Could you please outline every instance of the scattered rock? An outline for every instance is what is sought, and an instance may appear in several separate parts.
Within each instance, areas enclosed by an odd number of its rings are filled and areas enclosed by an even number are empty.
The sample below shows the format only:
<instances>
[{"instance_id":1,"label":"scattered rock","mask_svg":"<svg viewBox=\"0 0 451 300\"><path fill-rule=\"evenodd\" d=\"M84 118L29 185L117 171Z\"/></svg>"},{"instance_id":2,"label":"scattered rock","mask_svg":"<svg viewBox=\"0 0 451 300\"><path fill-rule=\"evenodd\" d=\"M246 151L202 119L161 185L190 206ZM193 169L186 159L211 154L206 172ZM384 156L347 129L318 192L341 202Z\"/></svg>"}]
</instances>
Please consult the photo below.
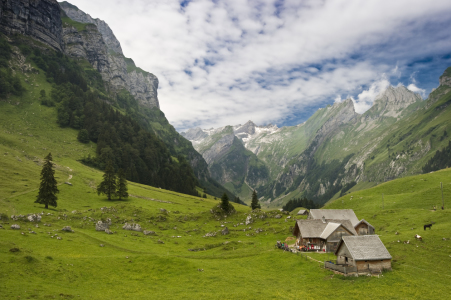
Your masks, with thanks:
<instances>
[{"instance_id":1,"label":"scattered rock","mask_svg":"<svg viewBox=\"0 0 451 300\"><path fill-rule=\"evenodd\" d=\"M274 217L276 219L280 219L282 216L279 214L278 214Z\"/></svg>"},{"instance_id":2,"label":"scattered rock","mask_svg":"<svg viewBox=\"0 0 451 300\"><path fill-rule=\"evenodd\" d=\"M11 225L11 229L15 229L16 230L20 229L20 225L16 224L12 224L14 225Z\"/></svg>"},{"instance_id":3,"label":"scattered rock","mask_svg":"<svg viewBox=\"0 0 451 300\"><path fill-rule=\"evenodd\" d=\"M71 228L71 226L66 226L64 227L60 230L70 232L74 232Z\"/></svg>"},{"instance_id":4,"label":"scattered rock","mask_svg":"<svg viewBox=\"0 0 451 300\"><path fill-rule=\"evenodd\" d=\"M165 209L161 208L160 208L160 212L166 214L169 212Z\"/></svg>"},{"instance_id":5,"label":"scattered rock","mask_svg":"<svg viewBox=\"0 0 451 300\"><path fill-rule=\"evenodd\" d=\"M204 237L212 237L216 236L216 232L212 232L205 234Z\"/></svg>"},{"instance_id":6,"label":"scattered rock","mask_svg":"<svg viewBox=\"0 0 451 300\"><path fill-rule=\"evenodd\" d=\"M227 227L226 227L221 231L222 235L228 235L229 233L229 231Z\"/></svg>"},{"instance_id":7,"label":"scattered rock","mask_svg":"<svg viewBox=\"0 0 451 300\"><path fill-rule=\"evenodd\" d=\"M113 234L113 232L108 229L105 229L105 233L109 234Z\"/></svg>"},{"instance_id":8,"label":"scattered rock","mask_svg":"<svg viewBox=\"0 0 451 300\"><path fill-rule=\"evenodd\" d=\"M125 223L125 224L122 228L126 230L138 231L141 232L142 230L141 226L138 224L131 224Z\"/></svg>"},{"instance_id":9,"label":"scattered rock","mask_svg":"<svg viewBox=\"0 0 451 300\"><path fill-rule=\"evenodd\" d=\"M104 244L100 244L100 247L104 247Z\"/></svg>"},{"instance_id":10,"label":"scattered rock","mask_svg":"<svg viewBox=\"0 0 451 300\"><path fill-rule=\"evenodd\" d=\"M36 234L36 232L32 231L28 232L31 234Z\"/></svg>"},{"instance_id":11,"label":"scattered rock","mask_svg":"<svg viewBox=\"0 0 451 300\"><path fill-rule=\"evenodd\" d=\"M28 215L27 219L31 222L40 222L42 217L40 216L42 215L36 214L31 214L29 215Z\"/></svg>"},{"instance_id":12,"label":"scattered rock","mask_svg":"<svg viewBox=\"0 0 451 300\"><path fill-rule=\"evenodd\" d=\"M259 228L254 231L257 233L263 232L263 229Z\"/></svg>"},{"instance_id":13,"label":"scattered rock","mask_svg":"<svg viewBox=\"0 0 451 300\"><path fill-rule=\"evenodd\" d=\"M106 219L108 220L104 222L100 220L96 223L96 231L106 231L104 230L109 229L109 227L111 224L111 219Z\"/></svg>"},{"instance_id":14,"label":"scattered rock","mask_svg":"<svg viewBox=\"0 0 451 300\"><path fill-rule=\"evenodd\" d=\"M399 235L399 233L397 232L395 232L395 235Z\"/></svg>"},{"instance_id":15,"label":"scattered rock","mask_svg":"<svg viewBox=\"0 0 451 300\"><path fill-rule=\"evenodd\" d=\"M58 240L62 240L62 238L58 236L57 239Z\"/></svg>"},{"instance_id":16,"label":"scattered rock","mask_svg":"<svg viewBox=\"0 0 451 300\"><path fill-rule=\"evenodd\" d=\"M164 242L159 239L157 242L159 244L164 244Z\"/></svg>"},{"instance_id":17,"label":"scattered rock","mask_svg":"<svg viewBox=\"0 0 451 300\"><path fill-rule=\"evenodd\" d=\"M247 216L245 223L247 225L253 222L252 218L249 214L249 216Z\"/></svg>"},{"instance_id":18,"label":"scattered rock","mask_svg":"<svg viewBox=\"0 0 451 300\"><path fill-rule=\"evenodd\" d=\"M144 230L143 233L145 235L154 235L157 234L153 231L150 231Z\"/></svg>"},{"instance_id":19,"label":"scattered rock","mask_svg":"<svg viewBox=\"0 0 451 300\"><path fill-rule=\"evenodd\" d=\"M68 182L65 182L66 185L72 186L72 183Z\"/></svg>"},{"instance_id":20,"label":"scattered rock","mask_svg":"<svg viewBox=\"0 0 451 300\"><path fill-rule=\"evenodd\" d=\"M205 270L201 269L196 269L200 272L203 272Z\"/></svg>"},{"instance_id":21,"label":"scattered rock","mask_svg":"<svg viewBox=\"0 0 451 300\"><path fill-rule=\"evenodd\" d=\"M285 219L291 219L291 216L289 216Z\"/></svg>"}]
</instances>

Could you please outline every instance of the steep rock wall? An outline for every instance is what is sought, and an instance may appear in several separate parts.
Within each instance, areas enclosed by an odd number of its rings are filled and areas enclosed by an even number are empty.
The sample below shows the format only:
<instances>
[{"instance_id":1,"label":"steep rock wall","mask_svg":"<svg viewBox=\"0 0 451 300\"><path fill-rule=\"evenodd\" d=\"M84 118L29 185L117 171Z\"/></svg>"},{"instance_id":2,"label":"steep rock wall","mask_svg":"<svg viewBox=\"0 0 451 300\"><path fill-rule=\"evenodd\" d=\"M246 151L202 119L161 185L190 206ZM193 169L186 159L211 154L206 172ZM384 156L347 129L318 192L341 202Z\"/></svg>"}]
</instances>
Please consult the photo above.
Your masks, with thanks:
<instances>
[{"instance_id":1,"label":"steep rock wall","mask_svg":"<svg viewBox=\"0 0 451 300\"><path fill-rule=\"evenodd\" d=\"M62 32L62 25L60 17L60 9L57 0L2 0L0 7L0 31L9 35L17 33L30 36L48 45L57 50L63 51Z\"/></svg>"}]
</instances>

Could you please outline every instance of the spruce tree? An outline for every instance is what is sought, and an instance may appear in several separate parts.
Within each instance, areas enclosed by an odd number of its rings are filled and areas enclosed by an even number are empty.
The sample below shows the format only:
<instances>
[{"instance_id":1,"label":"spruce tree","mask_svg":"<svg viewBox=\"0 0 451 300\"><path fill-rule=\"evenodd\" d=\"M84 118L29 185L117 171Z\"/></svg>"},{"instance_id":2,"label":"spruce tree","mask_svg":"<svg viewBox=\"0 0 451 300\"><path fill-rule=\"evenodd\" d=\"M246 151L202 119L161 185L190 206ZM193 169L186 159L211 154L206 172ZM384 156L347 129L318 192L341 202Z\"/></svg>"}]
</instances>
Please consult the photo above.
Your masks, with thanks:
<instances>
[{"instance_id":1,"label":"spruce tree","mask_svg":"<svg viewBox=\"0 0 451 300\"><path fill-rule=\"evenodd\" d=\"M221 207L224 211L228 212L229 208L229 201L228 197L226 193L224 193L221 199Z\"/></svg>"},{"instance_id":2,"label":"spruce tree","mask_svg":"<svg viewBox=\"0 0 451 300\"><path fill-rule=\"evenodd\" d=\"M116 175L111 161L108 161L106 166L104 175L103 176L103 181L98 185L97 190L98 195L103 194L107 196L109 201L110 199L116 195Z\"/></svg>"},{"instance_id":3,"label":"spruce tree","mask_svg":"<svg viewBox=\"0 0 451 300\"><path fill-rule=\"evenodd\" d=\"M119 169L117 176L117 195L119 198L120 201L123 198L128 198L129 194L128 195L127 181L125 175L125 171L124 173L123 169Z\"/></svg>"},{"instance_id":4,"label":"spruce tree","mask_svg":"<svg viewBox=\"0 0 451 300\"><path fill-rule=\"evenodd\" d=\"M54 177L55 170L53 169L52 156L50 152L45 158L45 161L41 173L41 181L37 198L35 203L44 204L46 209L48 209L48 205L55 207L57 206L57 197L56 195L59 191L57 187L57 183Z\"/></svg>"},{"instance_id":5,"label":"spruce tree","mask_svg":"<svg viewBox=\"0 0 451 300\"><path fill-rule=\"evenodd\" d=\"M251 205L252 210L256 209L260 209L261 207L259 203L256 191L254 190L252 194L252 198Z\"/></svg>"}]
</instances>

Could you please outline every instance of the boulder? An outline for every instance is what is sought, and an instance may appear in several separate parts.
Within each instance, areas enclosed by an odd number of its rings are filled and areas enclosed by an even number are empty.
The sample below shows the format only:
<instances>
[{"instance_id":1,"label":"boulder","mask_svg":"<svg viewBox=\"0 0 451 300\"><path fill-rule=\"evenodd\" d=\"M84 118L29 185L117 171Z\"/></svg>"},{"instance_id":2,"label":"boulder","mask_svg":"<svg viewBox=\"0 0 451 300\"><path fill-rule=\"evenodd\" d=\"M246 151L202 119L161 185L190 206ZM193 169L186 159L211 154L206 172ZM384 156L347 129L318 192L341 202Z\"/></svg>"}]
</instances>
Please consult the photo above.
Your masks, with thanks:
<instances>
[{"instance_id":1,"label":"boulder","mask_svg":"<svg viewBox=\"0 0 451 300\"><path fill-rule=\"evenodd\" d=\"M105 233L109 234L113 234L113 232L108 229L105 229Z\"/></svg>"},{"instance_id":2,"label":"boulder","mask_svg":"<svg viewBox=\"0 0 451 300\"><path fill-rule=\"evenodd\" d=\"M123 227L122 228L126 230L138 231L141 232L142 230L141 226L138 224L131 224L125 223Z\"/></svg>"},{"instance_id":3,"label":"boulder","mask_svg":"<svg viewBox=\"0 0 451 300\"><path fill-rule=\"evenodd\" d=\"M245 224L247 225L253 222L252 217L249 215L246 219Z\"/></svg>"},{"instance_id":4,"label":"boulder","mask_svg":"<svg viewBox=\"0 0 451 300\"><path fill-rule=\"evenodd\" d=\"M157 234L153 231L150 231L144 230L143 233L145 235L154 235Z\"/></svg>"},{"instance_id":5,"label":"boulder","mask_svg":"<svg viewBox=\"0 0 451 300\"><path fill-rule=\"evenodd\" d=\"M14 225L11 225L11 229L17 230L20 229L20 225L16 224L12 224Z\"/></svg>"},{"instance_id":6,"label":"boulder","mask_svg":"<svg viewBox=\"0 0 451 300\"><path fill-rule=\"evenodd\" d=\"M216 236L216 232L212 232L205 234L204 237L212 237Z\"/></svg>"},{"instance_id":7,"label":"boulder","mask_svg":"<svg viewBox=\"0 0 451 300\"><path fill-rule=\"evenodd\" d=\"M280 219L282 216L279 214L278 214L274 217L276 219Z\"/></svg>"},{"instance_id":8,"label":"boulder","mask_svg":"<svg viewBox=\"0 0 451 300\"><path fill-rule=\"evenodd\" d=\"M227 227L226 227L221 231L222 235L228 235L229 233L229 231Z\"/></svg>"},{"instance_id":9,"label":"boulder","mask_svg":"<svg viewBox=\"0 0 451 300\"><path fill-rule=\"evenodd\" d=\"M62 231L73 232L73 229L72 231L71 226L66 226L61 229Z\"/></svg>"},{"instance_id":10,"label":"boulder","mask_svg":"<svg viewBox=\"0 0 451 300\"><path fill-rule=\"evenodd\" d=\"M96 231L106 231L104 230L109 229L109 225L111 225L106 222L100 221L99 220L96 224Z\"/></svg>"},{"instance_id":11,"label":"boulder","mask_svg":"<svg viewBox=\"0 0 451 300\"><path fill-rule=\"evenodd\" d=\"M42 217L40 216L42 215L36 214L31 214L27 216L27 219L31 222L40 222Z\"/></svg>"}]
</instances>

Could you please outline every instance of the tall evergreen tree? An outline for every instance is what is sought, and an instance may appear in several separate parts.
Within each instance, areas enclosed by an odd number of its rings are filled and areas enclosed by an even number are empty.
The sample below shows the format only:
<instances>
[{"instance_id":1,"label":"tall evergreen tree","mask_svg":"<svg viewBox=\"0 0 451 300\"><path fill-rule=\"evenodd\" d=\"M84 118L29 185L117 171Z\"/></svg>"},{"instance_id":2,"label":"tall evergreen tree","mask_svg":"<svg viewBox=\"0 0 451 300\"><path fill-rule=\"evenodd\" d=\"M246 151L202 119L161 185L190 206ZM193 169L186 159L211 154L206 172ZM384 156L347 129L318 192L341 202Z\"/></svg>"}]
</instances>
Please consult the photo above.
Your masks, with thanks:
<instances>
[{"instance_id":1,"label":"tall evergreen tree","mask_svg":"<svg viewBox=\"0 0 451 300\"><path fill-rule=\"evenodd\" d=\"M103 176L103 181L98 185L97 190L98 195L103 194L107 196L109 201L110 199L116 195L116 175L111 161L108 161L105 170L105 172Z\"/></svg>"},{"instance_id":2,"label":"tall evergreen tree","mask_svg":"<svg viewBox=\"0 0 451 300\"><path fill-rule=\"evenodd\" d=\"M120 201L123 198L128 198L129 194L128 193L127 181L125 175L125 171L124 173L123 169L119 169L117 176L117 195L119 198Z\"/></svg>"},{"instance_id":3,"label":"tall evergreen tree","mask_svg":"<svg viewBox=\"0 0 451 300\"><path fill-rule=\"evenodd\" d=\"M256 191L254 190L252 194L252 198L251 205L252 210L256 209L260 209L261 207L259 202L258 199Z\"/></svg>"},{"instance_id":4,"label":"tall evergreen tree","mask_svg":"<svg viewBox=\"0 0 451 300\"><path fill-rule=\"evenodd\" d=\"M221 207L224 211L228 212L229 208L229 201L228 197L226 193L224 193L221 199Z\"/></svg>"},{"instance_id":5,"label":"tall evergreen tree","mask_svg":"<svg viewBox=\"0 0 451 300\"><path fill-rule=\"evenodd\" d=\"M48 209L48 205L55 207L57 206L57 197L56 195L59 191L57 187L57 183L54 177L55 170L53 169L52 156L50 152L45 158L45 162L42 169L41 174L41 181L37 198L35 203L44 204L46 209Z\"/></svg>"}]
</instances>

